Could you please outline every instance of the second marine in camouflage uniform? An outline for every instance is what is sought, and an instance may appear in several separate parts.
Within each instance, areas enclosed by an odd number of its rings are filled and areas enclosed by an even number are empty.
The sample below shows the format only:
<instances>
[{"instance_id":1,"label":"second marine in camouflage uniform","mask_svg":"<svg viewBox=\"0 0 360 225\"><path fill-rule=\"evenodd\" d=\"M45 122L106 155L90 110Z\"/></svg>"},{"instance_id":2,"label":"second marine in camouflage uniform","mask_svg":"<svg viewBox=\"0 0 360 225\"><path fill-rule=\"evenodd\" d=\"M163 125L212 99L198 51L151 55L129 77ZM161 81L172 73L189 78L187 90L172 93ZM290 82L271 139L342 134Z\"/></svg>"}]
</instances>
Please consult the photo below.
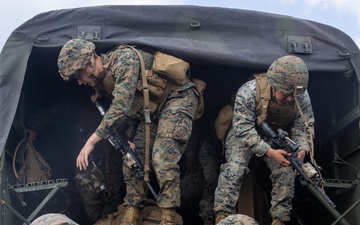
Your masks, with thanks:
<instances>
[{"instance_id":1,"label":"second marine in camouflage uniform","mask_svg":"<svg viewBox=\"0 0 360 225\"><path fill-rule=\"evenodd\" d=\"M273 219L273 224L284 224L283 222L289 221L292 207L291 202L294 194L295 174L289 162L284 156L289 155L283 150L274 150L270 146L259 134L256 126L258 115L255 110L257 106L256 99L257 88L255 78L241 86L237 93L235 102L233 120L233 125L226 139L226 149L225 154L227 162L222 165L217 188L215 194L215 204L214 209L218 216L217 221L224 217L235 213L241 185L245 173L249 172L248 163L253 155L262 157L271 171L271 179L273 186L271 193L271 203L270 214ZM279 124L288 131L291 131L291 138L296 142L299 147L298 157L302 159L305 155L303 150L310 151L307 133L304 123L305 118L312 125L314 117L309 96L306 90L308 79L308 72L304 63L300 58L292 56L285 56L275 61L269 69L267 73L268 81L272 89L270 102L267 111L268 115L266 119L270 126ZM303 86L302 93L297 97L304 114L304 118L300 114L295 106L294 99L294 90L298 82ZM274 108L281 109L285 109L285 113L271 111ZM280 124L288 119L287 124ZM289 110L294 115L288 115Z\"/></svg>"},{"instance_id":2,"label":"second marine in camouflage uniform","mask_svg":"<svg viewBox=\"0 0 360 225\"><path fill-rule=\"evenodd\" d=\"M108 137L123 122L129 113L134 101L138 83L140 79L140 60L136 51L130 47L120 48L98 57L95 52L95 45L91 42L75 38L64 45L59 55L58 64L60 74L65 80L76 78L80 85L89 85L99 89L106 89L101 93L112 98L112 102L100 125L88 140L77 158L77 165L81 169L88 165L88 157L97 142ZM166 98L158 114L157 131L152 153L152 164L161 190L156 204L163 209L162 224L172 224L174 221L175 209L180 206L180 194L179 187L180 183L179 168L177 164L185 150L186 145L191 133L193 119L198 106L198 94L195 89L195 84L190 81L173 88ZM121 224L137 224L139 209L143 204L146 197L144 187L136 180L134 171L124 170L125 181L127 193L124 200L128 210ZM139 50L144 61L146 69L152 69L153 55L147 52ZM104 84L109 79L114 82L113 88L106 88Z\"/></svg>"}]
</instances>

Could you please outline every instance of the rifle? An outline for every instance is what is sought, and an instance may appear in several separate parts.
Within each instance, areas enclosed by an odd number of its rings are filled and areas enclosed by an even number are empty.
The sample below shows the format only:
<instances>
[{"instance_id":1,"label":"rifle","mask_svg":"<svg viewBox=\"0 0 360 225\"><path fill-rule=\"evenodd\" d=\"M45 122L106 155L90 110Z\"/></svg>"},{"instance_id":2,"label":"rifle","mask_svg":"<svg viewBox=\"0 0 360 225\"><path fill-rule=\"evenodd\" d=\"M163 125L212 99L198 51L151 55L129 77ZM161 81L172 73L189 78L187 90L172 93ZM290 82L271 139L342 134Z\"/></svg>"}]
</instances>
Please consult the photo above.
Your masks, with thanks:
<instances>
[{"instance_id":1,"label":"rifle","mask_svg":"<svg viewBox=\"0 0 360 225\"><path fill-rule=\"evenodd\" d=\"M136 177L139 178L143 179L147 186L150 191L155 198L156 200L158 196L149 182L144 180L144 170L143 166L133 150L130 147L128 143L129 139L125 133L121 134L120 135L118 131L116 131L109 135L108 140L114 148L115 150L119 150L122 154L124 156L123 159L124 163L131 169L136 171ZM102 116L104 116L106 112L104 108L103 108L98 100L97 99L94 103Z\"/></svg>"},{"instance_id":2,"label":"rifle","mask_svg":"<svg viewBox=\"0 0 360 225\"><path fill-rule=\"evenodd\" d=\"M283 149L287 152L291 154L290 156L286 157L291 163L293 167L296 171L301 177L303 179L310 185L314 187L316 191L322 196L325 201L329 203L332 208L335 208L336 206L326 194L319 186L321 182L320 176L318 172L310 162L305 163L297 157L296 153L299 149L296 143L288 137L288 133L282 129L278 129L278 134L275 133L266 122L262 122L259 126L272 141L272 148L277 149Z\"/></svg>"}]
</instances>

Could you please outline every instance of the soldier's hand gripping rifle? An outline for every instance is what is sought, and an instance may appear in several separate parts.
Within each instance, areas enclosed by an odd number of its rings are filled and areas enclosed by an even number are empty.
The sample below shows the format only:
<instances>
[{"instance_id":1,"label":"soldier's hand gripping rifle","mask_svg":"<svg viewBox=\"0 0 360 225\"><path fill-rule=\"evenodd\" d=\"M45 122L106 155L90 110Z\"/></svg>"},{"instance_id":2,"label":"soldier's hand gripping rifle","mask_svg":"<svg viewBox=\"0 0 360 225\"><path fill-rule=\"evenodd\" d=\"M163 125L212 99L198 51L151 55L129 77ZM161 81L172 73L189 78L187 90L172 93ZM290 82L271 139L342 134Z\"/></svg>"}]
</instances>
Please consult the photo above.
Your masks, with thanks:
<instances>
[{"instance_id":1,"label":"soldier's hand gripping rifle","mask_svg":"<svg viewBox=\"0 0 360 225\"><path fill-rule=\"evenodd\" d=\"M318 193L329 203L332 208L335 208L336 206L326 194L320 186L321 182L321 179L319 174L312 164L308 163L310 162L305 163L297 157L297 152L299 148L295 142L288 137L288 133L282 129L278 129L278 134L275 133L266 122L262 122L259 126L272 141L272 148L277 149L283 149L287 152L291 154L290 156L286 157L288 161L290 161L293 167L296 171L308 184L313 186Z\"/></svg>"},{"instance_id":2,"label":"soldier's hand gripping rifle","mask_svg":"<svg viewBox=\"0 0 360 225\"><path fill-rule=\"evenodd\" d=\"M124 157L123 158L123 162L131 169L136 171L136 177L139 178L143 179L147 186L150 191L155 198L158 198L158 196L149 182L144 180L144 169L142 164L138 157L136 156L135 152L131 149L129 143L128 145L129 138L124 134L121 135L116 131L110 135L108 139L109 141L115 149L120 151ZM105 111L105 110L101 105L98 100L94 101L94 102L101 115L104 116L106 112Z\"/></svg>"}]
</instances>

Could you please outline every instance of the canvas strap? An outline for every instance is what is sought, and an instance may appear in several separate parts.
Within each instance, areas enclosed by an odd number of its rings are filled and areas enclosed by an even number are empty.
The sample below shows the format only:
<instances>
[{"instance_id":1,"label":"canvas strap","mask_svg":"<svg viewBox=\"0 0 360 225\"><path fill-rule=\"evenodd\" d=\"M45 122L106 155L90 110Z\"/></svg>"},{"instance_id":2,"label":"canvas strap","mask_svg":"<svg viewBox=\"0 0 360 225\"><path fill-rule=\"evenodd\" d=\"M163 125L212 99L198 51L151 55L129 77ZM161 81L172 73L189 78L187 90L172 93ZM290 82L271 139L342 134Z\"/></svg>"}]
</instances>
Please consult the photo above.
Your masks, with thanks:
<instances>
[{"instance_id":1,"label":"canvas strap","mask_svg":"<svg viewBox=\"0 0 360 225\"><path fill-rule=\"evenodd\" d=\"M271 87L268 83L267 80L266 73L262 73L264 74L257 74L255 75L256 83L256 107L257 113L259 113L258 111L261 111L261 113L259 117L258 116L257 124L259 125L266 119L267 115L267 110L271 96L270 91ZM261 109L259 108L257 107L261 107Z\"/></svg>"},{"instance_id":2,"label":"canvas strap","mask_svg":"<svg viewBox=\"0 0 360 225\"><path fill-rule=\"evenodd\" d=\"M143 90L144 104L145 129L145 134L146 132L145 139L146 137L145 150L145 158L144 173L145 171L144 177L144 179L147 183L149 180L150 168L149 163L150 165L150 127L151 123L150 110L150 104L149 87L147 81L147 76L148 70L145 69L145 64L143 60L142 56L138 50L132 46L128 45L121 45L128 47L132 49L137 53L140 60L141 72Z\"/></svg>"}]
</instances>

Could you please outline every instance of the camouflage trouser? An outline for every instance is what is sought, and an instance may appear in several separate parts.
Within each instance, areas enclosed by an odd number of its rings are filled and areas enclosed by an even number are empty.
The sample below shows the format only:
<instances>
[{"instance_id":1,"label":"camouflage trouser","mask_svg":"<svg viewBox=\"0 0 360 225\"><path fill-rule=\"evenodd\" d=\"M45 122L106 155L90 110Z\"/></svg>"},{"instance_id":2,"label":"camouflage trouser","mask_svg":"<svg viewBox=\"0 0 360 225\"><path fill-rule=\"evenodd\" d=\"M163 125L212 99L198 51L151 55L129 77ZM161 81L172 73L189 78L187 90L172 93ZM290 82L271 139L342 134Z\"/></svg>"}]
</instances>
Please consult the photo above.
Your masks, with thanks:
<instances>
[{"instance_id":1,"label":"camouflage trouser","mask_svg":"<svg viewBox=\"0 0 360 225\"><path fill-rule=\"evenodd\" d=\"M235 137L231 137L227 139L227 147L225 154L227 162L221 165L220 174L217 187L215 193L215 198L214 209L216 213L221 213L227 215L234 214L236 210L236 205L239 195L240 189L244 174L249 171L248 164L254 153L248 149L241 146L241 140ZM284 167L277 163L271 157L264 156L263 158L271 172L270 178L272 182L271 202L270 214L272 218L278 217L281 221L289 221L292 207L292 203L291 202L294 195L295 177L295 173L292 167Z\"/></svg>"},{"instance_id":2,"label":"camouflage trouser","mask_svg":"<svg viewBox=\"0 0 360 225\"><path fill-rule=\"evenodd\" d=\"M199 215L203 220L214 221L215 217L213 208L214 204L214 194L217 184L219 173L219 169L220 165L219 156L216 149L206 140L202 145L199 152L199 158L201 166L203 171L205 183L203 193L200 200L199 206L200 210Z\"/></svg>"},{"instance_id":3,"label":"camouflage trouser","mask_svg":"<svg viewBox=\"0 0 360 225\"><path fill-rule=\"evenodd\" d=\"M197 108L198 99L191 87L186 89L175 91L170 94L167 99L161 110L158 120L156 135L152 150L152 166L155 172L160 188L160 192L157 201L159 207L165 208L180 207L180 175L178 163L184 151L192 129L192 121ZM146 197L143 181L135 178L135 173L124 165L123 168L127 193L124 199L125 205L129 205L141 207ZM139 126L136 134L134 140L140 160L144 163L145 139L145 134L144 121Z\"/></svg>"}]
</instances>

